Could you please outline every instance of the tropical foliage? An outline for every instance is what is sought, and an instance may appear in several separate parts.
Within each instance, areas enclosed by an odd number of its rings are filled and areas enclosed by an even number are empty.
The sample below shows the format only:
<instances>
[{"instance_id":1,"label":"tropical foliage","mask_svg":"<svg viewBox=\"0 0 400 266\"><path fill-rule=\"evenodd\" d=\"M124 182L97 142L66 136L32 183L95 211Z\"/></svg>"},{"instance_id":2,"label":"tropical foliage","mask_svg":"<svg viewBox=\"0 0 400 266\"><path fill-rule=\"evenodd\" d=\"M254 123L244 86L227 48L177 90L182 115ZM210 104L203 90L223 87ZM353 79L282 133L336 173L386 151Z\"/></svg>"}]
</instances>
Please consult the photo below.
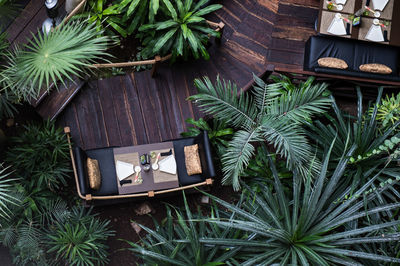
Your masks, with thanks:
<instances>
[{"instance_id":1,"label":"tropical foliage","mask_svg":"<svg viewBox=\"0 0 400 266\"><path fill-rule=\"evenodd\" d=\"M19 8L18 4L14 3L17 1L11 0L0 0L0 18L14 18L18 13ZM2 31L2 25L0 25L0 31Z\"/></svg>"},{"instance_id":2,"label":"tropical foliage","mask_svg":"<svg viewBox=\"0 0 400 266\"><path fill-rule=\"evenodd\" d=\"M4 32L0 34L0 57L3 56L4 52L9 46L7 39L7 35L6 32Z\"/></svg>"},{"instance_id":3,"label":"tropical foliage","mask_svg":"<svg viewBox=\"0 0 400 266\"><path fill-rule=\"evenodd\" d=\"M278 155L269 153L266 143L260 143L255 152L255 156L250 159L247 167L241 176L243 181L250 186L251 186L254 191L260 191L258 184L258 182L266 182L271 185L273 175L269 166L272 160L276 168L278 175L286 190L289 190L293 185L291 180L293 175L291 171L287 169L285 161L279 159Z\"/></svg>"},{"instance_id":4,"label":"tropical foliage","mask_svg":"<svg viewBox=\"0 0 400 266\"><path fill-rule=\"evenodd\" d=\"M383 191L388 189L388 185L380 188L375 193L365 194L379 175L370 176L370 180L357 190L351 198L344 197L352 187L340 186L341 180L347 177L346 170L349 158L356 148L356 144L351 146L348 153L342 156L330 177L328 170L328 166L330 158L330 150L325 156L324 162L317 180L313 183L310 176L305 180L293 171L293 189L291 193L286 193L273 164L270 164L274 180L274 190L260 183L261 193L256 193L249 189L242 196L245 200L236 206L209 195L217 202L232 212L232 216L229 220L217 219L209 219L210 223L214 223L224 228L231 228L248 232L244 239L205 239L204 243L210 245L214 244L223 248L241 248L238 257L242 260L240 265L253 265L257 264L266 265L277 263L281 265L333 265L363 265L359 262L365 260L399 263L400 259L369 251L373 243L388 243L400 240L398 232L389 233L394 227L400 224L400 220L384 217L385 211L399 209L400 202L384 204L378 207L368 205L373 199L381 197ZM380 217L375 224L366 223L367 217Z\"/></svg>"},{"instance_id":5,"label":"tropical foliage","mask_svg":"<svg viewBox=\"0 0 400 266\"><path fill-rule=\"evenodd\" d=\"M11 253L13 256L13 262L18 265L46 265L51 263L46 255L45 235L47 226L51 226L59 222L63 224L70 215L70 213L65 202L61 201L60 199L48 200L41 205L36 205L33 212L31 203L27 197L22 193L17 192L15 195L20 198L22 204L19 206L11 205L12 213L11 219L5 220L4 219L0 220L1 227L0 232L0 238L3 245L10 248ZM31 211L26 212L26 209L31 209Z\"/></svg>"},{"instance_id":6,"label":"tropical foliage","mask_svg":"<svg viewBox=\"0 0 400 266\"><path fill-rule=\"evenodd\" d=\"M124 37L127 37L127 32L125 28L126 26L124 22L121 17L121 8L120 4L110 5L108 7L106 1L102 0L89 0L86 7L86 11L80 14L74 16L75 19L88 18L88 24L96 24L96 30L102 34L106 32L109 33L106 35L114 35L109 32L113 29Z\"/></svg>"},{"instance_id":7,"label":"tropical foliage","mask_svg":"<svg viewBox=\"0 0 400 266\"><path fill-rule=\"evenodd\" d=\"M395 95L393 93L391 96L387 95L386 96L386 97L381 100L381 103L377 104L377 113L376 117L378 128L380 132L384 131L388 129L396 123L400 118L400 94ZM370 115L374 111L374 107L369 108L369 110Z\"/></svg>"},{"instance_id":8,"label":"tropical foliage","mask_svg":"<svg viewBox=\"0 0 400 266\"><path fill-rule=\"evenodd\" d=\"M222 81L218 78L214 86L206 76L203 81L196 79L195 84L198 89L199 93L188 98L196 102L205 112L214 116L217 120L224 121L238 130L229 143L228 149L222 157L224 177L223 184L232 184L236 191L240 188L239 177L248 164L255 151L253 143L265 141L273 145L279 155L286 159L289 168L300 170L303 174L307 172L309 166L308 163L312 157L311 149L305 136L301 124L311 119L312 115L321 113L330 106L330 99L325 96L327 84L313 84L312 78L292 89L286 88L279 82L268 85L254 75L256 85L252 94L242 94L237 98L238 92L237 86L229 81Z\"/></svg>"},{"instance_id":9,"label":"tropical foliage","mask_svg":"<svg viewBox=\"0 0 400 266\"><path fill-rule=\"evenodd\" d=\"M228 145L229 140L233 137L234 130L226 125L228 124L219 120L211 119L207 121L202 118L198 120L194 120L193 118L186 119L186 123L193 125L195 127L189 127L187 132L180 133L184 137L193 137L199 135L201 132L201 130L207 131L207 133L214 150L217 154L219 158L224 154Z\"/></svg>"},{"instance_id":10,"label":"tropical foliage","mask_svg":"<svg viewBox=\"0 0 400 266\"><path fill-rule=\"evenodd\" d=\"M354 189L361 186L367 182L371 173L380 173L376 183L371 186L380 186L380 183L385 183L390 182L400 176L400 171L397 165L397 161L400 151L398 147L400 136L399 134L392 136L400 122L398 122L381 132L376 119L378 111L378 107L383 93L383 88L379 88L377 99L372 111L363 112L363 106L361 89L357 87L358 99L358 108L357 117L346 116L338 107L332 96L332 103L334 114L326 114L326 118L331 123L324 123L324 121L317 120L309 124L308 134L315 143L315 149L321 158L325 149L332 143L332 139L336 139L335 143L332 149L332 162L331 167L334 167L343 154L347 153L352 144L356 144L356 148L350 160L349 171L352 178L348 178L344 181L351 183L354 192ZM400 195L394 188L390 188L382 193L391 198L396 198L400 199Z\"/></svg>"},{"instance_id":11,"label":"tropical foliage","mask_svg":"<svg viewBox=\"0 0 400 266\"><path fill-rule=\"evenodd\" d=\"M16 175L22 178L21 182L29 192L51 189L49 190L59 189L66 185L66 180L70 172L69 157L69 148L67 140L61 128L57 128L53 122L45 121L42 125L31 124L24 127L24 131L18 136L11 139L12 145L6 154L6 161L14 170Z\"/></svg>"},{"instance_id":12,"label":"tropical foliage","mask_svg":"<svg viewBox=\"0 0 400 266\"><path fill-rule=\"evenodd\" d=\"M4 168L1 164L0 167L0 218L8 220L7 219L11 218L11 210L9 206L12 205L17 205L17 207L20 203L19 199L15 196L13 194L13 182L17 181L16 180L16 179L10 178L10 173L8 168Z\"/></svg>"},{"instance_id":13,"label":"tropical foliage","mask_svg":"<svg viewBox=\"0 0 400 266\"><path fill-rule=\"evenodd\" d=\"M118 9L123 15L122 21L128 25L126 30L129 35L133 33L138 29L140 25L142 25L148 21L150 23L155 23L155 17L157 14L160 7L160 0L124 0L118 5Z\"/></svg>"},{"instance_id":14,"label":"tropical foliage","mask_svg":"<svg viewBox=\"0 0 400 266\"><path fill-rule=\"evenodd\" d=\"M67 79L72 80L72 75L81 76L87 71L93 62L107 56L106 50L109 43L108 37L103 36L99 36L93 24L88 24L81 21L70 22L55 29L47 35L39 32L37 36L32 35L33 39L22 49L15 49L15 51L9 54L6 67L1 76L0 84L5 88L10 88L18 97L26 100L37 97L42 89L49 89L51 82L56 86L58 81L64 83Z\"/></svg>"},{"instance_id":15,"label":"tropical foliage","mask_svg":"<svg viewBox=\"0 0 400 266\"><path fill-rule=\"evenodd\" d=\"M14 104L18 102L18 98L10 89L4 88L4 81L9 79L3 65L1 63L0 68L0 120L6 117L12 117L17 111ZM8 50L9 44L7 40L7 36L6 32L0 33L0 58L1 62L4 62L9 54Z\"/></svg>"},{"instance_id":16,"label":"tropical foliage","mask_svg":"<svg viewBox=\"0 0 400 266\"><path fill-rule=\"evenodd\" d=\"M221 8L221 5L215 4L204 7L210 0L202 0L198 1L186 0L184 2L180 0L174 0L173 3L169 0L162 0L166 8L160 8L163 19L140 26L139 30L144 48L140 53L145 57L149 58L158 55L165 55L172 53L172 60L179 56L187 59L190 53L197 59L201 56L206 59L209 59L209 53L207 52L206 45L210 36L220 37L220 33L210 28L203 16Z\"/></svg>"},{"instance_id":17,"label":"tropical foliage","mask_svg":"<svg viewBox=\"0 0 400 266\"><path fill-rule=\"evenodd\" d=\"M203 220L208 217L203 215L200 209L196 213L192 213L189 208L185 195L184 196L185 212L175 208L175 218L172 213L171 209L167 204L167 216L161 225L154 218L155 227L155 231L145 226L140 225L148 234L138 243L127 241L132 247L131 251L142 259L145 265L222 265L221 261L232 261L231 257L235 254L237 250L226 252L216 249L212 246L203 245L202 240L209 237L221 238L219 237L234 238L237 232L229 229L222 229L217 226L212 224L208 224ZM226 217L226 214L215 206L210 217L217 219L221 217Z\"/></svg>"},{"instance_id":18,"label":"tropical foliage","mask_svg":"<svg viewBox=\"0 0 400 266\"><path fill-rule=\"evenodd\" d=\"M388 189L389 185L381 187L373 193L367 193L379 174L373 176L349 198L345 197L352 187L339 185L348 176L347 169L349 158L357 147L353 144L348 153L342 156L332 174L328 170L331 149L325 154L323 164L316 180L310 174L305 178L300 177L297 171L292 172L292 189L288 192L281 181L272 159L268 157L270 171L272 175L272 188L264 183L258 183L260 189L257 193L247 185L237 204L228 203L215 196L205 193L229 212L222 212L215 204L209 218L202 217L200 213L196 216L191 213L186 203L186 218L178 211L174 223L169 208L167 220L163 225L156 224L156 231L142 226L149 234L139 243L131 243L134 252L142 258L146 264L157 265L217 265L222 264L237 265L362 265L370 262L374 263L385 262L399 263L400 259L395 254L385 254L390 249L380 250L375 247L385 244L395 245L400 239L398 228L400 220L385 215L387 211L395 210L400 207L400 202L392 202L378 206L370 205L372 200L383 196L382 192Z\"/></svg>"},{"instance_id":19,"label":"tropical foliage","mask_svg":"<svg viewBox=\"0 0 400 266\"><path fill-rule=\"evenodd\" d=\"M109 227L109 221L102 221L90 214L90 209L87 213L83 207L79 208L74 207L71 212L71 217L64 223L58 223L55 229L50 229L49 233L47 233L48 243L47 241L48 248L47 253L54 254L57 262L59 263L71 265L104 265L108 263L107 255L108 255L106 242L107 238L114 235L114 233Z\"/></svg>"}]
</instances>

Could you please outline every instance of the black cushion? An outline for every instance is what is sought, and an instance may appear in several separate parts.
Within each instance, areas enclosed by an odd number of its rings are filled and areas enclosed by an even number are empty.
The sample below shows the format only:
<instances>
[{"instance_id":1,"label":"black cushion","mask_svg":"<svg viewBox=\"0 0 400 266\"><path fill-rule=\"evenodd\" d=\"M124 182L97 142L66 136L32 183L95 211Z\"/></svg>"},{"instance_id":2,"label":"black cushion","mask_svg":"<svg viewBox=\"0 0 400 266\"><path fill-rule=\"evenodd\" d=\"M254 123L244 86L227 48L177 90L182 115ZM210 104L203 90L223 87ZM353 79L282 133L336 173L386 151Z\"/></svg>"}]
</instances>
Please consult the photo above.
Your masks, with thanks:
<instances>
[{"instance_id":1,"label":"black cushion","mask_svg":"<svg viewBox=\"0 0 400 266\"><path fill-rule=\"evenodd\" d=\"M380 80L399 81L399 75L400 49L397 47L376 43L350 39L333 36L319 35L315 36L311 36L306 44L304 58L304 69L306 70L331 74L352 76L364 78L368 78ZM321 67L318 64L318 59L324 57L333 57L342 59L348 64L349 68L344 70L331 68ZM363 72L358 69L361 64L380 63L391 68L393 72L387 75Z\"/></svg>"},{"instance_id":2,"label":"black cushion","mask_svg":"<svg viewBox=\"0 0 400 266\"><path fill-rule=\"evenodd\" d=\"M307 52L304 61L304 69L308 70L312 70L318 66L318 59L326 57L332 57L341 59L345 61L348 65L350 69L354 69L354 51L355 47L354 42L348 42L348 40L344 38L339 39L337 38L328 38L321 36L311 36L306 44L306 48Z\"/></svg>"},{"instance_id":3,"label":"black cushion","mask_svg":"<svg viewBox=\"0 0 400 266\"><path fill-rule=\"evenodd\" d=\"M92 190L92 195L96 196L111 195L118 195L118 189L114 158L113 148L102 148L100 149L94 149L86 151L87 156L98 161L101 175L101 186L99 190Z\"/></svg>"},{"instance_id":4,"label":"black cushion","mask_svg":"<svg viewBox=\"0 0 400 266\"><path fill-rule=\"evenodd\" d=\"M354 54L355 70L359 71L359 66L363 64L374 63L384 64L385 65L392 69L392 73L384 76L398 76L399 70L398 66L399 62L399 54L400 49L397 47L386 45L361 41L357 43L357 49L355 49Z\"/></svg>"},{"instance_id":5,"label":"black cushion","mask_svg":"<svg viewBox=\"0 0 400 266\"><path fill-rule=\"evenodd\" d=\"M195 137L178 139L173 141L174 148L177 167L178 176L180 185L188 185L203 182L206 178L210 178L215 177L215 172L213 163L212 158L211 149L209 141L207 132L203 131L199 136ZM199 144L199 154L201 162L202 174L188 176L185 162L184 147L189 146L194 144Z\"/></svg>"},{"instance_id":6,"label":"black cushion","mask_svg":"<svg viewBox=\"0 0 400 266\"><path fill-rule=\"evenodd\" d=\"M107 148L95 149L84 151L78 147L74 147L74 153L76 166L78 177L79 184L78 184L82 195L91 194L95 196L112 195L117 195L118 191L114 159L113 148ZM87 157L98 160L101 176L101 186L99 190L92 190L89 186L87 175L87 168L86 163Z\"/></svg>"}]
</instances>

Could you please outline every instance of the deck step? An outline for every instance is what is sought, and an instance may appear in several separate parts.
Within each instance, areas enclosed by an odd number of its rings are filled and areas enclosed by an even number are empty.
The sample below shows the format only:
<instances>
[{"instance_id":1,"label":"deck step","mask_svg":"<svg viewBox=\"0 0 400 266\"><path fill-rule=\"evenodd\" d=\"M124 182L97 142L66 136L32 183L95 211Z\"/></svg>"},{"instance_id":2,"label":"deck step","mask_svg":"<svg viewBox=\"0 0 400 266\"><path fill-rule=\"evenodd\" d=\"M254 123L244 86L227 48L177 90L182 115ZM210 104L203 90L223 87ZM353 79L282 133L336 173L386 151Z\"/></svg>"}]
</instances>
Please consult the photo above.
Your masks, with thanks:
<instances>
[{"instance_id":1,"label":"deck step","mask_svg":"<svg viewBox=\"0 0 400 266\"><path fill-rule=\"evenodd\" d=\"M53 89L48 95L43 97L40 102L35 108L38 114L44 119L48 119L52 120L56 118L64 109L73 98L79 91L86 82L87 81L79 78L74 78L74 82L70 81L66 82L65 86L61 84L58 89Z\"/></svg>"}]
</instances>

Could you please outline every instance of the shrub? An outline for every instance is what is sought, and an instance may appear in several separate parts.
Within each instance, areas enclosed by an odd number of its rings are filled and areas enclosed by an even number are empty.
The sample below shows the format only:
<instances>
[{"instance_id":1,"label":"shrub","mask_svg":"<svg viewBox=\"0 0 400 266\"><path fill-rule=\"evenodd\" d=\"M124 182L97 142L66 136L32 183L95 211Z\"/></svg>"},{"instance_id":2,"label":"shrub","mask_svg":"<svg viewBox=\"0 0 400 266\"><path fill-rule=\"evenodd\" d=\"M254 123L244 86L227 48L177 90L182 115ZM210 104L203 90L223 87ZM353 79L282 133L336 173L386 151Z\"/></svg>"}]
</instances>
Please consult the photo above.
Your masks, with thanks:
<instances>
[{"instance_id":1,"label":"shrub","mask_svg":"<svg viewBox=\"0 0 400 266\"><path fill-rule=\"evenodd\" d=\"M106 1L100 0L90 0L87 2L86 9L88 11L78 14L73 17L75 19L88 18L88 24L95 24L97 32L101 34L106 33L109 35L115 35L109 31L113 29L124 37L127 37L126 25L125 21L121 18L121 12L120 8L122 3L118 3L113 5L106 6ZM126 0L122 2L127 2Z\"/></svg>"},{"instance_id":2,"label":"shrub","mask_svg":"<svg viewBox=\"0 0 400 266\"><path fill-rule=\"evenodd\" d=\"M222 157L224 177L222 183L227 184L233 184L235 191L240 188L239 177L248 164L255 151L253 143L265 141L274 146L278 154L287 160L287 166L292 169L296 168L304 173L308 170L307 164L312 156L310 147L301 126L305 121L309 121L314 114L322 113L330 104L330 99L325 96L327 84L312 84L313 78L291 90L286 90L284 86L279 82L267 85L259 77L253 76L257 84L254 88L253 94L242 94L238 97L238 90L236 85L218 79L214 86L207 77L202 81L196 78L195 83L199 93L188 98L194 101L208 114L213 115L215 119L225 122L237 130L229 143L227 151Z\"/></svg>"},{"instance_id":3,"label":"shrub","mask_svg":"<svg viewBox=\"0 0 400 266\"><path fill-rule=\"evenodd\" d=\"M400 151L399 147L400 139L400 133L392 137L396 129L400 124L400 120L380 133L377 118L378 108L383 92L383 87L379 88L377 100L372 111L363 111L361 90L357 86L358 102L358 110L357 117L352 117L345 114L339 109L334 98L332 96L332 105L334 114L326 114L327 122L318 120L314 121L308 125L307 135L313 140L315 149L321 158L325 151L331 144L333 139L336 139L332 151L332 156L330 168L333 170L344 153L345 155L351 147L351 144L355 144L356 148L349 162L348 170L349 178L343 180L343 185L351 184L353 189L348 194L352 194L355 189L364 185L368 180L371 173L381 173L372 187L378 187L384 183L391 182L400 175L400 171L397 165L397 160L400 156ZM400 195L394 188L390 188L383 192L387 197L400 199Z\"/></svg>"},{"instance_id":4,"label":"shrub","mask_svg":"<svg viewBox=\"0 0 400 266\"><path fill-rule=\"evenodd\" d=\"M46 265L50 264L49 258L46 254L45 236L46 230L49 226L53 226L57 223L64 223L70 214L65 203L59 199L46 201L41 205L32 205L32 202L21 193L17 193L15 197L19 197L22 204L18 206L10 205L12 212L11 219L6 220L4 219L0 220L1 228L0 233L0 237L2 244L9 248L13 257L13 262L18 265Z\"/></svg>"},{"instance_id":5,"label":"shrub","mask_svg":"<svg viewBox=\"0 0 400 266\"><path fill-rule=\"evenodd\" d=\"M172 60L174 61L176 57L181 56L186 60L191 52L196 59L201 56L205 59L209 59L209 54L205 46L209 40L209 36L220 37L220 33L210 28L203 16L221 8L221 5L216 4L204 7L210 0L201 0L199 1L185 0L184 4L181 0L175 0L173 5L170 0L162 0L166 7L160 9L162 18L157 22L142 25L138 30L142 33L138 35L142 40L142 44L144 48L140 53L145 57L149 58L158 55L166 55L172 52Z\"/></svg>"},{"instance_id":6,"label":"shrub","mask_svg":"<svg viewBox=\"0 0 400 266\"><path fill-rule=\"evenodd\" d=\"M132 34L138 27L146 22L153 23L155 22L155 16L157 15L160 5L160 0L126 0L121 2L121 3L117 5L119 11L123 14L122 21L128 24L126 31L128 35Z\"/></svg>"},{"instance_id":7,"label":"shrub","mask_svg":"<svg viewBox=\"0 0 400 266\"><path fill-rule=\"evenodd\" d=\"M41 125L31 124L24 127L24 131L18 136L11 139L11 146L6 153L6 161L14 170L16 176L22 177L21 182L27 190L31 192L39 190L49 190L59 189L66 184L66 179L70 173L69 156L69 148L67 140L61 128L56 128L54 122L46 121Z\"/></svg>"},{"instance_id":8,"label":"shrub","mask_svg":"<svg viewBox=\"0 0 400 266\"><path fill-rule=\"evenodd\" d=\"M97 60L108 55L105 51L109 42L108 38L104 36L100 37L95 28L95 25L86 23L81 21L70 22L55 29L47 35L39 31L37 36L33 35L33 39L23 49L17 49L9 56L7 68L4 70L4 74L8 77L7 82L3 81L3 85L11 88L15 94L26 100L37 97L42 89L48 89L51 82L57 87L57 81L61 81L64 85L66 79L72 80L72 75L80 76L89 69L90 65Z\"/></svg>"},{"instance_id":9,"label":"shrub","mask_svg":"<svg viewBox=\"0 0 400 266\"><path fill-rule=\"evenodd\" d=\"M228 127L227 123L212 119L208 122L201 118L197 121L192 118L186 119L186 123L192 124L195 127L189 127L187 132L180 133L184 137L193 137L199 135L202 129L203 130L207 131L209 138L214 150L216 151L219 159L225 152L228 145L228 141L231 140L232 136L234 132L232 128Z\"/></svg>"},{"instance_id":10,"label":"shrub","mask_svg":"<svg viewBox=\"0 0 400 266\"><path fill-rule=\"evenodd\" d=\"M231 218L227 220L221 219L208 219L209 222L227 229L241 230L247 232L244 239L219 238L213 239L201 239L202 243L229 250L236 248L241 248L235 256L241 265L269 265L273 264L286 265L363 265L358 262L365 260L377 262L387 262L400 263L400 259L388 256L380 250L376 251L371 250L372 244L389 243L395 243L400 240L399 233L389 231L400 224L400 220L390 217L385 217L386 211L400 208L400 202L383 203L378 207L369 205L372 200L383 196L382 192L390 186L381 187L373 193L367 193L373 183L380 174L375 175L349 198L344 197L352 187L339 185L339 181L347 177L346 171L349 158L357 147L353 144L348 153L341 158L332 175L328 175L328 166L330 158L330 151L326 153L322 168L317 179L313 183L309 175L305 180L293 171L293 188L291 192L285 192L274 165L270 159L270 166L274 180L272 190L264 184L260 184L260 192L257 193L246 187L247 191L242 194L243 201L236 205L228 203L214 196L208 195L214 200L232 213ZM377 224L368 223L367 217L376 217Z\"/></svg>"},{"instance_id":11,"label":"shrub","mask_svg":"<svg viewBox=\"0 0 400 266\"><path fill-rule=\"evenodd\" d=\"M212 224L208 224L204 221L198 221L198 219L202 220L206 218L202 213L200 209L196 213L192 213L189 208L185 195L183 193L185 208L185 212L175 209L176 218L172 215L171 208L167 206L167 216L160 226L154 219L155 231L145 226L140 225L148 234L138 243L127 241L132 247L130 250L142 259L145 265L223 265L219 262L233 262L232 257L237 251L237 249L231 251L225 252L203 244L201 239L210 237L219 238L234 238L238 232L228 229L222 229ZM211 213L211 218L227 217L224 212L219 210L216 205Z\"/></svg>"},{"instance_id":12,"label":"shrub","mask_svg":"<svg viewBox=\"0 0 400 266\"><path fill-rule=\"evenodd\" d=\"M396 122L400 120L400 93L395 96L392 94L390 98L388 94L380 103L377 103L377 112L376 116L377 124L378 129L381 134L387 130L391 127L396 124ZM368 109L369 115L373 115L372 114L374 110L374 106ZM398 131L398 129L395 130Z\"/></svg>"},{"instance_id":13,"label":"shrub","mask_svg":"<svg viewBox=\"0 0 400 266\"><path fill-rule=\"evenodd\" d=\"M109 221L102 221L95 217L95 215L90 214L90 209L87 213L83 207L74 207L70 218L64 224L58 223L55 229L51 229L47 234L48 241L47 242L48 248L47 253L54 255L56 259L59 263L71 265L104 265L108 262L107 255L107 246L105 243L108 237L114 235L114 233L109 227Z\"/></svg>"}]
</instances>

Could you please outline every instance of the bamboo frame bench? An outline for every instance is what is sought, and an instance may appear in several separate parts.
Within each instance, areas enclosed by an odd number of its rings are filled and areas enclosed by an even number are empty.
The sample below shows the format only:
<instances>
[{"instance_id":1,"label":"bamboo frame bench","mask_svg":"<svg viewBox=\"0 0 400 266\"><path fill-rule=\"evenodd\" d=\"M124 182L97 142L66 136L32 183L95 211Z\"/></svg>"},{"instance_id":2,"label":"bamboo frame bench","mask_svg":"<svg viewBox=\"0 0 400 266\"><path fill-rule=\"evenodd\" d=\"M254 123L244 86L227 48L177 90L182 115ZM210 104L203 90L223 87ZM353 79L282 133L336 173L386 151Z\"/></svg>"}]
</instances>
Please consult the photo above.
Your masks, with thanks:
<instances>
[{"instance_id":1,"label":"bamboo frame bench","mask_svg":"<svg viewBox=\"0 0 400 266\"><path fill-rule=\"evenodd\" d=\"M155 195L160 195L180 191L191 189L204 186L209 186L213 184L214 180L210 178L205 179L205 181L193 184L170 189L161 190L157 191L151 191L139 193L122 195L97 196L89 194L83 195L79 187L79 183L78 172L72 145L71 136L71 131L69 127L64 127L64 131L67 137L72 165L74 177L75 179L76 189L78 196L82 199L86 201L99 200L103 201L106 200L125 199L145 197L150 198L155 197Z\"/></svg>"}]
</instances>

